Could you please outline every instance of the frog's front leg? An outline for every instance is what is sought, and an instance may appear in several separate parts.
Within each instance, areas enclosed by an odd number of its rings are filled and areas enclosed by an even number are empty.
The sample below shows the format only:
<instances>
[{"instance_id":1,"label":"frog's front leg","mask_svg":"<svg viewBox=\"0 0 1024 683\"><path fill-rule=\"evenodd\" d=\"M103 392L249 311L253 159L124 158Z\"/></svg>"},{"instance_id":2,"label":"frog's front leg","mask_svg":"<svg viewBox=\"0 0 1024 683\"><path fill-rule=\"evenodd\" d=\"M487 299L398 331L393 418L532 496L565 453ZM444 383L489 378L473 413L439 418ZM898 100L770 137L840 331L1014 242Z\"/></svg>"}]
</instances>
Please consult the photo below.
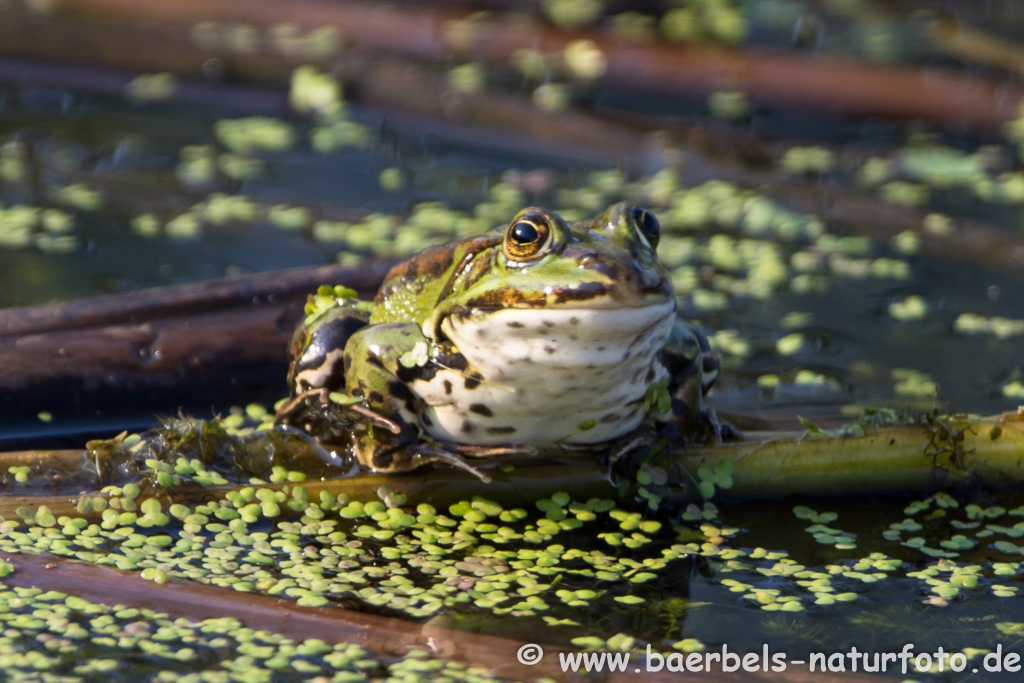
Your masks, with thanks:
<instances>
[{"instance_id":1,"label":"frog's front leg","mask_svg":"<svg viewBox=\"0 0 1024 683\"><path fill-rule=\"evenodd\" d=\"M372 412L376 419L360 421L376 426L371 429L359 424L352 438L354 450L361 463L376 470L386 472L405 472L433 462L441 462L467 470L486 482L490 481L489 477L466 462L461 455L496 457L523 454L522 448L458 446L453 447L421 437L418 399L409 386L432 361L435 349L433 342L424 335L418 325L410 323L392 323L367 327L354 335L345 350L345 383L348 394L363 398L363 405L355 404L349 408ZM389 425L387 429L379 429L381 422Z\"/></svg>"},{"instance_id":2,"label":"frog's front leg","mask_svg":"<svg viewBox=\"0 0 1024 683\"><path fill-rule=\"evenodd\" d=\"M719 421L714 411L703 406L703 397L712 387L719 373L719 360L712 350L705 336L697 327L677 318L669 340L662 352L662 361L669 373L668 390L672 400L672 416L682 437L689 440L709 437L719 441L741 439L742 435L731 425Z\"/></svg>"},{"instance_id":3,"label":"frog's front leg","mask_svg":"<svg viewBox=\"0 0 1024 683\"><path fill-rule=\"evenodd\" d=\"M318 405L326 404L330 393L344 389L344 364L342 359L345 346L353 335L368 324L369 312L363 302L352 298L339 300L320 311L311 313L296 330L290 342L288 355L289 359L288 385L290 390L290 398L280 406L275 416L275 425L303 425L311 415L316 413ZM306 310L316 302L316 296L311 296Z\"/></svg>"},{"instance_id":4,"label":"frog's front leg","mask_svg":"<svg viewBox=\"0 0 1024 683\"><path fill-rule=\"evenodd\" d=\"M352 436L354 448L360 462L376 470L393 471L412 468L402 466L403 460L397 453L411 446L419 436L416 398L398 375L409 373L403 361L415 369L414 362L426 362L432 345L415 323L392 323L366 327L354 334L346 345L344 359L345 389L348 394L362 399L362 403L354 404L348 408L356 414L357 427Z\"/></svg>"}]
</instances>

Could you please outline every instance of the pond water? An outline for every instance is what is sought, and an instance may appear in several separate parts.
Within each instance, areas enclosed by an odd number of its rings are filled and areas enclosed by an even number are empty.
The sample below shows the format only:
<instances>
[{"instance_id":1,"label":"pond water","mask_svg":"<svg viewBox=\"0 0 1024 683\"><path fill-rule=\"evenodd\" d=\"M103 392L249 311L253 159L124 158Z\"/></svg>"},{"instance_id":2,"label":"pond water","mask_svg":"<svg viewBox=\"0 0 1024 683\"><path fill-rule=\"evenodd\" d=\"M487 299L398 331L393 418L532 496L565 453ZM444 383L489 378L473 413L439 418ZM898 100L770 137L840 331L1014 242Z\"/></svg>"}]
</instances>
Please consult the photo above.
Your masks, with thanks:
<instances>
[{"instance_id":1,"label":"pond water","mask_svg":"<svg viewBox=\"0 0 1024 683\"><path fill-rule=\"evenodd\" d=\"M942 239L961 221L981 221L1006 231L1008 249L1020 239L1024 178L1012 142L912 125L834 119L756 107L737 121L707 124L729 141L744 138L770 156L766 188L716 177L724 162L692 149L637 163L540 144L517 132L481 133L352 105L336 130L285 110L282 93L255 92L240 104L135 103L110 94L0 82L0 307L31 305L245 273L412 254L424 246L501 224L527 205L545 206L576 220L624 199L655 212L665 232L658 252L671 270L684 315L704 327L723 360L723 374L710 400L723 414L753 417L786 429L798 428L797 415L829 428L870 408L991 414L1015 409L1024 399L1020 343L1024 335L1022 272L966 253L945 259L921 244ZM847 651L894 652L913 642L915 654L944 649L973 654L966 672L940 674L940 680L1010 680L1011 674L972 673L989 650L1024 652L1021 549L1012 542L1024 534L1024 498L978 487L949 496L743 501L644 518L662 522L633 547L621 543L634 529L602 509L579 527L559 528L538 541L510 544L520 550L575 548L579 557L551 556L567 595L537 589L538 601L495 597L509 585L477 587L493 548L484 531L442 557L465 582L470 600L407 601L389 609L405 618L444 617L456 627L570 647L642 649L648 642L663 653L726 647L735 652L785 652L790 660ZM835 222L786 199L786 184L873 198L876 203L929 214L923 234L858 230L856 214ZM412 572L412 583L429 592L441 584L396 542L341 521L346 542L379 554L377 579ZM402 591L349 575L363 560L353 556L348 568L328 567L330 602L375 612ZM278 568L295 559L288 548L251 540L256 534L292 536L313 547L319 532L264 520L248 529L250 544ZM227 414L233 405L274 399L227 393L216 406L200 401L182 407L194 415ZM190 571L163 557L171 577L209 581L215 572ZM197 548L216 547L223 529L189 531ZM266 581L288 575L303 597L315 579L281 570ZM510 533L524 533L546 515L532 508ZM636 558L637 566L604 567L595 555ZM157 668L150 662L116 670L126 680ZM703 102L670 110L706 122ZM95 661L118 658L115 646L89 651ZM95 418L85 405L78 414L52 416L57 422ZM533 572L530 582L551 584L551 573ZM124 551L109 545L91 552L119 557ZM166 531L177 543L184 535L175 521ZM647 559L651 577L636 580ZM596 104L619 106L612 94ZM290 669L279 680L302 679Z\"/></svg>"}]
</instances>

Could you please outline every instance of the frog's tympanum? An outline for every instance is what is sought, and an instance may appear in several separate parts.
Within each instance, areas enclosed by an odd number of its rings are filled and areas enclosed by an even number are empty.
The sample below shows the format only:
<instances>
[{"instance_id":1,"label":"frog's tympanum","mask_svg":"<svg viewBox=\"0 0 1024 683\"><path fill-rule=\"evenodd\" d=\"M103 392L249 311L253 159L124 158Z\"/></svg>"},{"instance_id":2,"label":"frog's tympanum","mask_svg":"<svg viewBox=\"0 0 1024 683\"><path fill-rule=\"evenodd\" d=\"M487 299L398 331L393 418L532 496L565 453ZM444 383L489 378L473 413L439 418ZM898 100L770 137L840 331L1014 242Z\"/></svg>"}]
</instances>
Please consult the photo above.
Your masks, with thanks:
<instances>
[{"instance_id":1,"label":"frog's tympanum","mask_svg":"<svg viewBox=\"0 0 1024 683\"><path fill-rule=\"evenodd\" d=\"M651 212L620 202L593 219L568 224L554 213L538 208L523 209L509 224L469 238L428 249L391 270L372 305L342 297L311 313L292 339L289 379L292 398L279 409L276 422L305 428L325 442L350 440L361 463L383 472L407 471L429 462L448 462L482 475L465 460L613 447L643 424L661 420L686 439L697 432L722 434L713 414L701 408L701 398L717 376L718 364L702 334L676 316L677 301L668 274L656 255L660 225Z\"/></svg>"}]
</instances>

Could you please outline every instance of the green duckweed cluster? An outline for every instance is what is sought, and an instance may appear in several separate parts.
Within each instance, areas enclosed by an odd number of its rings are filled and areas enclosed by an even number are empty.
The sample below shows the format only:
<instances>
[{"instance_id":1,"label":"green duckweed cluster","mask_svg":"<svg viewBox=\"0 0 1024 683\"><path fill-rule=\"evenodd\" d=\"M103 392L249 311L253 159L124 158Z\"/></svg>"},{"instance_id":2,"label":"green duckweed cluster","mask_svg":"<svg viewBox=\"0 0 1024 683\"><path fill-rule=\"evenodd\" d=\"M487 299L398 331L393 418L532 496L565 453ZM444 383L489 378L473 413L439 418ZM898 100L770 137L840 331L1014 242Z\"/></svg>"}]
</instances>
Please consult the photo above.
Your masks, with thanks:
<instances>
[{"instance_id":1,"label":"green duckweed cluster","mask_svg":"<svg viewBox=\"0 0 1024 683\"><path fill-rule=\"evenodd\" d=\"M273 488L258 480L205 502L163 504L133 484L107 488L102 496L82 497L78 516L56 516L45 507L18 509L19 519L0 523L0 551L43 552L137 572L156 583L189 579L239 591L274 595L312 606L342 605L396 611L418 619L461 612L519 619L578 633L576 646L614 647L609 633L602 641L592 615L671 610L674 598L660 588L671 576L677 587L696 561L710 567L720 600L733 593L743 607L767 612L812 613L849 603L872 603L898 586L934 606L989 596L1002 598L1020 595L1021 561L956 561L982 544L1003 557L1024 554L1014 540L1024 536L1024 522L1008 524L1024 510L963 504L944 493L907 506L907 518L869 539L833 526L839 515L798 505L792 512L816 542L837 555L830 563L810 567L785 551L746 546L744 529L724 524L715 504L692 505L671 517L622 509L612 500L575 500L566 492L540 500L531 508L508 508L479 496L440 509L428 504L409 505L404 497L382 488L379 501L361 502L325 491L311 497L299 473L275 467ZM209 470L188 461L172 467L150 460L158 485L172 494L185 477L206 477ZM695 643L649 632L617 635L640 651L650 642L656 649L689 651ZM701 482L724 485L730 472L719 468L700 473ZM861 545L871 550L864 556L854 553Z\"/></svg>"},{"instance_id":2,"label":"green duckweed cluster","mask_svg":"<svg viewBox=\"0 0 1024 683\"><path fill-rule=\"evenodd\" d=\"M235 22L202 21L193 25L190 30L190 36L194 44L203 49L250 55L262 50L272 51L294 59L305 59L314 60L328 58L336 54L343 44L341 32L335 26L323 26L305 30L297 24L291 23L276 24L267 27Z\"/></svg>"},{"instance_id":3,"label":"green duckweed cluster","mask_svg":"<svg viewBox=\"0 0 1024 683\"><path fill-rule=\"evenodd\" d=\"M74 216L60 209L54 208L46 209L20 204L5 207L0 203L0 248L25 248L34 246L41 251L52 253L66 253L76 251L80 245L78 238L72 233L74 229Z\"/></svg>"},{"instance_id":4,"label":"green duckweed cluster","mask_svg":"<svg viewBox=\"0 0 1024 683\"><path fill-rule=\"evenodd\" d=\"M193 621L133 606L99 604L62 592L0 585L0 664L5 680L16 683L130 680L147 680L156 683L246 683L316 681L320 683L352 683L383 680L435 680L480 683L496 680L486 672L432 657L426 651L414 650L399 658L383 658L353 643L330 644L315 638L295 641L275 632L250 628L231 617Z\"/></svg>"},{"instance_id":5,"label":"green duckweed cluster","mask_svg":"<svg viewBox=\"0 0 1024 683\"><path fill-rule=\"evenodd\" d=\"M793 175L827 176L845 180L865 191L870 191L887 203L916 207L928 205L935 199L955 194L967 194L979 201L1005 205L1020 205L1024 200L1024 173L1005 170L1005 152L1000 146L984 145L969 153L925 138L894 149L887 154L867 157L855 152L841 152L832 148L817 146L792 146L783 153L779 162L780 170ZM936 213L927 226L933 234L947 234L952 226L942 224L948 217ZM1009 136L1009 141L1016 144L1016 138Z\"/></svg>"},{"instance_id":6,"label":"green duckweed cluster","mask_svg":"<svg viewBox=\"0 0 1024 683\"><path fill-rule=\"evenodd\" d=\"M153 74L145 74L137 76L128 83L125 93L128 99L138 103L149 102L158 102L172 99L177 86L177 80L175 74L167 72Z\"/></svg>"}]
</instances>

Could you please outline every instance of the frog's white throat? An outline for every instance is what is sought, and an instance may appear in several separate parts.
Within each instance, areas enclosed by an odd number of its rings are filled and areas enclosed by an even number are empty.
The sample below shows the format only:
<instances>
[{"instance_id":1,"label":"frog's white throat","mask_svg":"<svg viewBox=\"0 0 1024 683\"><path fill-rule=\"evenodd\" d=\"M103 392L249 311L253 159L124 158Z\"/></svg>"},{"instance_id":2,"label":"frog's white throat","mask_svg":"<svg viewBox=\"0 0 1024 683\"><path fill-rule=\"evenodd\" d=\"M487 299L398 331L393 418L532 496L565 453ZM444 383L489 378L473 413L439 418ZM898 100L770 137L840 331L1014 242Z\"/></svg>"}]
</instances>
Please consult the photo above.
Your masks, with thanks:
<instances>
[{"instance_id":1,"label":"frog's white throat","mask_svg":"<svg viewBox=\"0 0 1024 683\"><path fill-rule=\"evenodd\" d=\"M635 429L644 418L643 397L651 382L663 380L668 374L656 357L666 343L675 325L675 299L639 308L505 309L481 315L447 318L441 328L483 380L467 382L464 374L443 370L430 380L413 382L412 388L422 401L421 425L434 436L449 441L483 444L522 443L540 446L561 443L596 443L610 440Z\"/></svg>"}]
</instances>

